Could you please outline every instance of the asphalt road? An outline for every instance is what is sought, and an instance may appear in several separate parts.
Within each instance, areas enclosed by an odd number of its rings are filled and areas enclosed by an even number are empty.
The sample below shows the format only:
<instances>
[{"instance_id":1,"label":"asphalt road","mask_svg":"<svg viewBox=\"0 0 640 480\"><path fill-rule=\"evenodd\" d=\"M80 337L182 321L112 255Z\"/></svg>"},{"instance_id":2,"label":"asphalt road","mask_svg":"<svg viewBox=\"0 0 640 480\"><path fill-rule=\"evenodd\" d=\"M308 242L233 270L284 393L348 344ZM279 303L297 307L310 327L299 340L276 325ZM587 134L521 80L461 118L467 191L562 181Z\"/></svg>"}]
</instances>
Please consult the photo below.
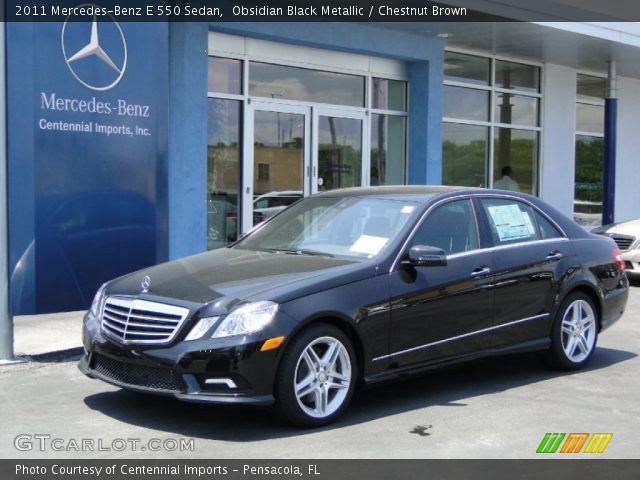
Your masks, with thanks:
<instances>
[{"instance_id":1,"label":"asphalt road","mask_svg":"<svg viewBox=\"0 0 640 480\"><path fill-rule=\"evenodd\" d=\"M83 376L77 369L74 361L20 364L0 367L0 458L17 458L226 458L533 458L537 447L546 432L612 432L614 436L602 458L640 458L640 285L632 288L628 310L621 321L601 335L598 348L587 370L569 374L551 371L542 366L534 354L494 358L358 393L345 417L332 427L316 430L298 430L283 425L263 410L184 404L172 399L126 392ZM34 435L46 434L44 452ZM23 451L15 447L18 435L28 435L20 440ZM180 439L186 439L186 450L180 451ZM85 439L85 451L78 451Z\"/></svg>"}]
</instances>

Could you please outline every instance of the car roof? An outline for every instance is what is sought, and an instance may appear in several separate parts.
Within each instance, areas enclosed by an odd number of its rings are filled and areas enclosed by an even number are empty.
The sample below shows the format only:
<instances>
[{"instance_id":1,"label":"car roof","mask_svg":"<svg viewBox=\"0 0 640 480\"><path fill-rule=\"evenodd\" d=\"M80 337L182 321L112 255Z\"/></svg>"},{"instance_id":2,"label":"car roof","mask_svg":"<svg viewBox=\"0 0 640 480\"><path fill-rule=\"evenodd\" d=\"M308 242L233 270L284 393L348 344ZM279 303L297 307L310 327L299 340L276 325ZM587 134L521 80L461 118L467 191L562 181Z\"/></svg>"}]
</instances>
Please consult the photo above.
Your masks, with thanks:
<instances>
[{"instance_id":1,"label":"car roof","mask_svg":"<svg viewBox=\"0 0 640 480\"><path fill-rule=\"evenodd\" d=\"M332 190L316 194L316 196L325 197L359 197L364 196L402 200L406 200L424 203L436 196L445 196L448 194L475 194L497 192L497 190L491 190L480 188L453 186L431 185L387 185L389 186L359 187Z\"/></svg>"},{"instance_id":2,"label":"car roof","mask_svg":"<svg viewBox=\"0 0 640 480\"><path fill-rule=\"evenodd\" d=\"M412 202L426 205L441 199L463 195L493 196L492 195L515 197L534 205L552 218L570 238L580 238L589 237L591 234L553 207L535 196L524 193L495 189L455 186L429 185L388 185L390 186L358 187L332 190L315 194L313 197L367 197L389 199Z\"/></svg>"}]
</instances>

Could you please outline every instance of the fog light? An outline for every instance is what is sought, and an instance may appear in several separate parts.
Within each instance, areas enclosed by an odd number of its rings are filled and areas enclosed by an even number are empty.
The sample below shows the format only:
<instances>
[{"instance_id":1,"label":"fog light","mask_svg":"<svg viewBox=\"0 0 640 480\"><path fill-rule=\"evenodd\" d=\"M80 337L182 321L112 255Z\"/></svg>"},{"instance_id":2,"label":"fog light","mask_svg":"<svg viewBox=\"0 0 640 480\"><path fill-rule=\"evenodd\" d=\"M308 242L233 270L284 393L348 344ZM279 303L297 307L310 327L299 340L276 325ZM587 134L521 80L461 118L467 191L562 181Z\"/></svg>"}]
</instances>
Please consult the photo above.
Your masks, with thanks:
<instances>
[{"instance_id":1,"label":"fog light","mask_svg":"<svg viewBox=\"0 0 640 480\"><path fill-rule=\"evenodd\" d=\"M206 379L204 383L208 385L225 385L230 389L234 389L238 388L236 384L232 379L226 378L208 378L210 379Z\"/></svg>"}]
</instances>

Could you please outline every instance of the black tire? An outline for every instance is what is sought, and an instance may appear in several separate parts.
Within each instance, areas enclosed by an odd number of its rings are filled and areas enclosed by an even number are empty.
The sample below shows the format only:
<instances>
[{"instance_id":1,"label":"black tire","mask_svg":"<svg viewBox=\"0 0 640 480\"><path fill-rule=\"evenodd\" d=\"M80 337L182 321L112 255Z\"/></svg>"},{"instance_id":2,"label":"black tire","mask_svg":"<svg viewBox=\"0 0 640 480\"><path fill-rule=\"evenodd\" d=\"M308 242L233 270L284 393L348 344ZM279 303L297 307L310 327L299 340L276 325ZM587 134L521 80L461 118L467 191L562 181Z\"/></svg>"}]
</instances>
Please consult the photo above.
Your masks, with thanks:
<instances>
[{"instance_id":1,"label":"black tire","mask_svg":"<svg viewBox=\"0 0 640 480\"><path fill-rule=\"evenodd\" d=\"M544 362L552 368L564 370L578 370L588 363L596 348L600 321L598 317L598 312L591 298L583 292L575 292L568 295L560 304L553 323L550 348L541 355ZM567 351L571 351L571 337L576 333L575 339L579 339L578 330L571 334L566 331L571 328L566 322L563 330L563 321L573 319L574 309L579 302L580 306L580 312L585 316L582 330L586 344L582 345L582 340L576 340L574 355L570 356ZM592 317L589 329L585 328L587 317ZM583 346L587 348L588 352L584 351Z\"/></svg>"},{"instance_id":2,"label":"black tire","mask_svg":"<svg viewBox=\"0 0 640 480\"><path fill-rule=\"evenodd\" d=\"M275 400L275 412L283 420L293 425L306 428L323 426L334 421L345 412L353 395L357 377L357 361L351 341L345 333L335 326L323 323L318 323L310 326L293 339L292 343L287 347L279 366L274 388ZM335 368L345 372L349 366L348 380L335 378L339 371L321 368L313 372L303 355L310 346L320 361L333 343L335 339L344 349L337 346L339 352L334 363ZM304 379L314 378L307 388L315 388L299 400L296 394L296 386L304 384ZM324 415L321 408L315 413L310 413L311 405L317 406L318 399L325 398L321 392L327 391L325 404L333 408L327 408ZM319 375L321 371L326 372L324 376Z\"/></svg>"}]
</instances>

